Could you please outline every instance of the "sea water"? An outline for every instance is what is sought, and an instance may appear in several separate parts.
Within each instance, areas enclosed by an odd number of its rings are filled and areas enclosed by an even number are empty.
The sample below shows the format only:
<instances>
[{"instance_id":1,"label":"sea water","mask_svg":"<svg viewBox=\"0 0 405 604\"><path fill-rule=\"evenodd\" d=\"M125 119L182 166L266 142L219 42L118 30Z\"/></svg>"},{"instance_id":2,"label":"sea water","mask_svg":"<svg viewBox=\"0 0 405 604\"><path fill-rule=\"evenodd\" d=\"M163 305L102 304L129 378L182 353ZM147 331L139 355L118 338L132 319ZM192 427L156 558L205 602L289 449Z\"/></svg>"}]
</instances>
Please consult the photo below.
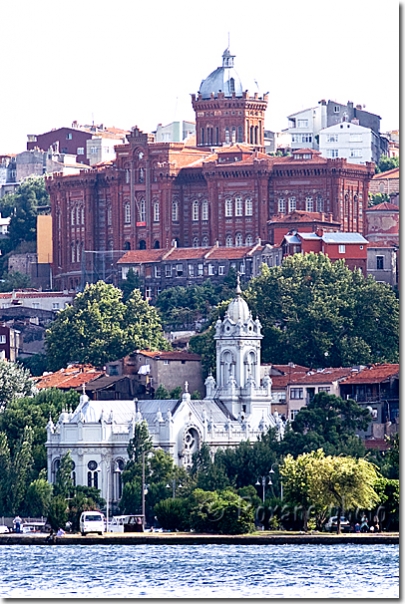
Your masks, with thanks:
<instances>
[{"instance_id":1,"label":"sea water","mask_svg":"<svg viewBox=\"0 0 405 604\"><path fill-rule=\"evenodd\" d=\"M399 545L370 545L348 544L324 545L163 545L0 545L0 597L62 598L234 598L399 598Z\"/></svg>"}]
</instances>

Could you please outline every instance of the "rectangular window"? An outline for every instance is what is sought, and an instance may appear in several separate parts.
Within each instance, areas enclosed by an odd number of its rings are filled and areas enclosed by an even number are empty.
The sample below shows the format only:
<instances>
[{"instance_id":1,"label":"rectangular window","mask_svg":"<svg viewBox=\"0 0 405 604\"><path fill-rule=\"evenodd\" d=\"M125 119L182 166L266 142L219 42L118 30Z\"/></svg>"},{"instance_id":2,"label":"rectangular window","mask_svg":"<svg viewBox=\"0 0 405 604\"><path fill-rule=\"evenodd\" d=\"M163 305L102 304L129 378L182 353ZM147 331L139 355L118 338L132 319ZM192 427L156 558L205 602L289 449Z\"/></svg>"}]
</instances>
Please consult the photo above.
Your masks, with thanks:
<instances>
[{"instance_id":1,"label":"rectangular window","mask_svg":"<svg viewBox=\"0 0 405 604\"><path fill-rule=\"evenodd\" d=\"M162 267L158 266L153 267L155 268L155 278L160 278L161 276L161 268Z\"/></svg>"},{"instance_id":2,"label":"rectangular window","mask_svg":"<svg viewBox=\"0 0 405 604\"><path fill-rule=\"evenodd\" d=\"M360 134L350 134L349 140L351 141L349 142L362 142L362 135Z\"/></svg>"},{"instance_id":3,"label":"rectangular window","mask_svg":"<svg viewBox=\"0 0 405 604\"><path fill-rule=\"evenodd\" d=\"M227 199L225 202L225 216L228 217L232 217L232 199Z\"/></svg>"},{"instance_id":4,"label":"rectangular window","mask_svg":"<svg viewBox=\"0 0 405 604\"><path fill-rule=\"evenodd\" d=\"M183 274L183 265L181 264L177 264L176 267L176 275L178 276L182 276Z\"/></svg>"},{"instance_id":5,"label":"rectangular window","mask_svg":"<svg viewBox=\"0 0 405 604\"><path fill-rule=\"evenodd\" d=\"M291 388L290 393L290 398L293 399L303 399L303 388Z\"/></svg>"},{"instance_id":6,"label":"rectangular window","mask_svg":"<svg viewBox=\"0 0 405 604\"><path fill-rule=\"evenodd\" d=\"M59 309L59 303L55 302L53 303L52 304L52 308L55 310Z\"/></svg>"},{"instance_id":7,"label":"rectangular window","mask_svg":"<svg viewBox=\"0 0 405 604\"><path fill-rule=\"evenodd\" d=\"M243 215L243 202L241 197L237 197L235 200L235 216L239 216L238 217Z\"/></svg>"},{"instance_id":8,"label":"rectangular window","mask_svg":"<svg viewBox=\"0 0 405 604\"><path fill-rule=\"evenodd\" d=\"M169 360L164 360L164 365L169 365Z\"/></svg>"},{"instance_id":9,"label":"rectangular window","mask_svg":"<svg viewBox=\"0 0 405 604\"><path fill-rule=\"evenodd\" d=\"M213 264L209 264L208 267L208 275L213 276L211 275L215 275L215 266Z\"/></svg>"},{"instance_id":10,"label":"rectangular window","mask_svg":"<svg viewBox=\"0 0 405 604\"><path fill-rule=\"evenodd\" d=\"M330 134L328 135L327 136L327 142L330 143L334 142L338 142L338 134Z\"/></svg>"},{"instance_id":11,"label":"rectangular window","mask_svg":"<svg viewBox=\"0 0 405 604\"><path fill-rule=\"evenodd\" d=\"M295 418L297 415L299 411L300 410L290 410L290 420L293 421L295 420Z\"/></svg>"},{"instance_id":12,"label":"rectangular window","mask_svg":"<svg viewBox=\"0 0 405 604\"><path fill-rule=\"evenodd\" d=\"M295 197L291 197L290 199L289 197L289 213L291 213L295 211L296 209L296 199Z\"/></svg>"},{"instance_id":13,"label":"rectangular window","mask_svg":"<svg viewBox=\"0 0 405 604\"><path fill-rule=\"evenodd\" d=\"M38 309L39 307L39 303L33 303L32 306L34 309ZM4 307L6 307L5 305Z\"/></svg>"},{"instance_id":14,"label":"rectangular window","mask_svg":"<svg viewBox=\"0 0 405 604\"><path fill-rule=\"evenodd\" d=\"M150 287L146 287L145 290L145 298L147 299L151 299L152 295L152 288Z\"/></svg>"},{"instance_id":15,"label":"rectangular window","mask_svg":"<svg viewBox=\"0 0 405 604\"><path fill-rule=\"evenodd\" d=\"M318 392L330 392L330 387L319 387L318 390Z\"/></svg>"},{"instance_id":16,"label":"rectangular window","mask_svg":"<svg viewBox=\"0 0 405 604\"><path fill-rule=\"evenodd\" d=\"M167 278L171 278L172 274L172 266L170 265L165 265L165 277Z\"/></svg>"},{"instance_id":17,"label":"rectangular window","mask_svg":"<svg viewBox=\"0 0 405 604\"><path fill-rule=\"evenodd\" d=\"M242 262L240 264L239 270L241 274L245 274L245 264L246 263Z\"/></svg>"},{"instance_id":18,"label":"rectangular window","mask_svg":"<svg viewBox=\"0 0 405 604\"><path fill-rule=\"evenodd\" d=\"M72 133L67 133L66 136L66 140L72 140Z\"/></svg>"},{"instance_id":19,"label":"rectangular window","mask_svg":"<svg viewBox=\"0 0 405 604\"><path fill-rule=\"evenodd\" d=\"M362 157L362 150L360 149L350 149L350 157Z\"/></svg>"},{"instance_id":20,"label":"rectangular window","mask_svg":"<svg viewBox=\"0 0 405 604\"><path fill-rule=\"evenodd\" d=\"M335 105L334 108L334 113L340 113L340 107Z\"/></svg>"},{"instance_id":21,"label":"rectangular window","mask_svg":"<svg viewBox=\"0 0 405 604\"><path fill-rule=\"evenodd\" d=\"M198 276L203 276L204 274L204 266L201 262L199 265L198 263Z\"/></svg>"},{"instance_id":22,"label":"rectangular window","mask_svg":"<svg viewBox=\"0 0 405 604\"><path fill-rule=\"evenodd\" d=\"M338 149L328 149L327 152L327 156L330 158L337 158L338 156Z\"/></svg>"},{"instance_id":23,"label":"rectangular window","mask_svg":"<svg viewBox=\"0 0 405 604\"><path fill-rule=\"evenodd\" d=\"M194 266L193 264L189 264L188 267L188 271L189 277L194 277L195 272L194 271Z\"/></svg>"},{"instance_id":24,"label":"rectangular window","mask_svg":"<svg viewBox=\"0 0 405 604\"><path fill-rule=\"evenodd\" d=\"M298 119L297 122L297 127L300 128L304 128L308 127L308 119Z\"/></svg>"},{"instance_id":25,"label":"rectangular window","mask_svg":"<svg viewBox=\"0 0 405 604\"><path fill-rule=\"evenodd\" d=\"M345 252L345 245L339 245L339 253L344 254Z\"/></svg>"},{"instance_id":26,"label":"rectangular window","mask_svg":"<svg viewBox=\"0 0 405 604\"><path fill-rule=\"evenodd\" d=\"M324 206L322 197L318 196L317 199L317 211L319 212L323 212L324 210Z\"/></svg>"},{"instance_id":27,"label":"rectangular window","mask_svg":"<svg viewBox=\"0 0 405 604\"><path fill-rule=\"evenodd\" d=\"M221 266L223 265L219 266L218 270L218 274L220 275L224 275L225 273L225 266Z\"/></svg>"},{"instance_id":28,"label":"rectangular window","mask_svg":"<svg viewBox=\"0 0 405 604\"><path fill-rule=\"evenodd\" d=\"M6 335L0 335L0 344L5 344L6 342Z\"/></svg>"},{"instance_id":29,"label":"rectangular window","mask_svg":"<svg viewBox=\"0 0 405 604\"><path fill-rule=\"evenodd\" d=\"M306 211L309 212L313 212L314 208L313 200L312 197L307 197L306 200Z\"/></svg>"},{"instance_id":30,"label":"rectangular window","mask_svg":"<svg viewBox=\"0 0 405 604\"><path fill-rule=\"evenodd\" d=\"M283 214L286 212L286 200L284 199L279 199L278 202L278 213Z\"/></svg>"},{"instance_id":31,"label":"rectangular window","mask_svg":"<svg viewBox=\"0 0 405 604\"><path fill-rule=\"evenodd\" d=\"M77 155L84 155L84 149L83 147L79 147L78 149L77 147Z\"/></svg>"},{"instance_id":32,"label":"rectangular window","mask_svg":"<svg viewBox=\"0 0 405 604\"><path fill-rule=\"evenodd\" d=\"M376 260L377 270L383 270L384 268L384 256L376 256Z\"/></svg>"},{"instance_id":33,"label":"rectangular window","mask_svg":"<svg viewBox=\"0 0 405 604\"><path fill-rule=\"evenodd\" d=\"M125 171L125 183L128 184L130 183L130 171L131 170L127 169Z\"/></svg>"},{"instance_id":34,"label":"rectangular window","mask_svg":"<svg viewBox=\"0 0 405 604\"><path fill-rule=\"evenodd\" d=\"M253 208L252 199L248 198L247 198L245 202L245 215L248 216L252 216L253 214Z\"/></svg>"}]
</instances>

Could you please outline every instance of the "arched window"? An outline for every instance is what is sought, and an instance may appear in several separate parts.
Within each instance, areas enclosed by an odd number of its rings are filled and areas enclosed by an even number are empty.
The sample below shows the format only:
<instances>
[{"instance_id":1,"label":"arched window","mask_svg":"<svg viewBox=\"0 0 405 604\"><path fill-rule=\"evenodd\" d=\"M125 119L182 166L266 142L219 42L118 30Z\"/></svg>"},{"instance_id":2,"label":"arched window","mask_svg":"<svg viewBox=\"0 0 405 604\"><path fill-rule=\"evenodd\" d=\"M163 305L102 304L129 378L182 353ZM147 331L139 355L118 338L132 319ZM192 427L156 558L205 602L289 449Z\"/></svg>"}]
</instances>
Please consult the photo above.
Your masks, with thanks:
<instances>
[{"instance_id":1,"label":"arched window","mask_svg":"<svg viewBox=\"0 0 405 604\"><path fill-rule=\"evenodd\" d=\"M130 171L131 170L127 169L125 171L125 183L128 184L130 183Z\"/></svg>"},{"instance_id":2,"label":"arched window","mask_svg":"<svg viewBox=\"0 0 405 604\"><path fill-rule=\"evenodd\" d=\"M317 196L317 212L322 212L324 211L324 207L323 200L322 196ZM356 197L355 195L355 199L357 199Z\"/></svg>"},{"instance_id":3,"label":"arched window","mask_svg":"<svg viewBox=\"0 0 405 604\"><path fill-rule=\"evenodd\" d=\"M199 205L197 200L194 200L192 206L192 220L194 221L198 221L199 219Z\"/></svg>"},{"instance_id":4,"label":"arched window","mask_svg":"<svg viewBox=\"0 0 405 604\"><path fill-rule=\"evenodd\" d=\"M289 208L288 210L290 214L296 210L296 199L295 197L291 197L290 199L289 197Z\"/></svg>"},{"instance_id":5,"label":"arched window","mask_svg":"<svg viewBox=\"0 0 405 604\"><path fill-rule=\"evenodd\" d=\"M92 487L98 488L98 466L97 462L92 460L92 461L88 462L88 476L87 474L88 480L87 480L89 488L90 487L94 486Z\"/></svg>"},{"instance_id":6,"label":"arched window","mask_svg":"<svg viewBox=\"0 0 405 604\"><path fill-rule=\"evenodd\" d=\"M157 240L155 240L153 247L155 249L160 249L160 242Z\"/></svg>"},{"instance_id":7,"label":"arched window","mask_svg":"<svg viewBox=\"0 0 405 604\"><path fill-rule=\"evenodd\" d=\"M74 207L71 211L71 225L74 225L75 223L75 211Z\"/></svg>"},{"instance_id":8,"label":"arched window","mask_svg":"<svg viewBox=\"0 0 405 604\"><path fill-rule=\"evenodd\" d=\"M225 202L225 217L232 217L232 199L228 198Z\"/></svg>"},{"instance_id":9,"label":"arched window","mask_svg":"<svg viewBox=\"0 0 405 604\"><path fill-rule=\"evenodd\" d=\"M246 238L246 246L252 246L253 244L253 236L251 235L247 235Z\"/></svg>"},{"instance_id":10,"label":"arched window","mask_svg":"<svg viewBox=\"0 0 405 604\"><path fill-rule=\"evenodd\" d=\"M233 239L231 235L227 235L226 240L226 247L233 247Z\"/></svg>"},{"instance_id":11,"label":"arched window","mask_svg":"<svg viewBox=\"0 0 405 604\"><path fill-rule=\"evenodd\" d=\"M140 240L139 243L139 249L146 249L146 244L145 240Z\"/></svg>"},{"instance_id":12,"label":"arched window","mask_svg":"<svg viewBox=\"0 0 405 604\"><path fill-rule=\"evenodd\" d=\"M76 245L76 262L80 262L81 259L80 246L79 242L77 240Z\"/></svg>"},{"instance_id":13,"label":"arched window","mask_svg":"<svg viewBox=\"0 0 405 604\"><path fill-rule=\"evenodd\" d=\"M306 200L306 211L309 212L313 212L314 209L313 204L313 198L311 197L307 197Z\"/></svg>"},{"instance_id":14,"label":"arched window","mask_svg":"<svg viewBox=\"0 0 405 604\"><path fill-rule=\"evenodd\" d=\"M238 126L238 142L243 142L243 133L242 126Z\"/></svg>"},{"instance_id":15,"label":"arched window","mask_svg":"<svg viewBox=\"0 0 405 604\"><path fill-rule=\"evenodd\" d=\"M241 233L237 233L235 239L235 246L237 247L241 247L243 244L243 238Z\"/></svg>"},{"instance_id":16,"label":"arched window","mask_svg":"<svg viewBox=\"0 0 405 604\"><path fill-rule=\"evenodd\" d=\"M230 137L229 128L226 128L225 133L225 142L228 143L230 142Z\"/></svg>"},{"instance_id":17,"label":"arched window","mask_svg":"<svg viewBox=\"0 0 405 604\"><path fill-rule=\"evenodd\" d=\"M113 250L114 248L114 244L113 240L110 239L108 242L108 250Z\"/></svg>"},{"instance_id":18,"label":"arched window","mask_svg":"<svg viewBox=\"0 0 405 604\"><path fill-rule=\"evenodd\" d=\"M154 222L159 222L160 218L160 207L159 202L155 202L153 206L153 210Z\"/></svg>"},{"instance_id":19,"label":"arched window","mask_svg":"<svg viewBox=\"0 0 405 604\"><path fill-rule=\"evenodd\" d=\"M76 208L76 224L79 225L80 223L80 208L78 205Z\"/></svg>"},{"instance_id":20,"label":"arched window","mask_svg":"<svg viewBox=\"0 0 405 604\"><path fill-rule=\"evenodd\" d=\"M278 201L278 213L282 214L286 213L286 200L282 198L281 197Z\"/></svg>"},{"instance_id":21,"label":"arched window","mask_svg":"<svg viewBox=\"0 0 405 604\"><path fill-rule=\"evenodd\" d=\"M124 223L126 224L130 224L131 220L131 210L130 203L128 202L126 202L124 206Z\"/></svg>"},{"instance_id":22,"label":"arched window","mask_svg":"<svg viewBox=\"0 0 405 604\"><path fill-rule=\"evenodd\" d=\"M129 241L125 241L124 244L123 249L125 250L129 250L131 249L131 245Z\"/></svg>"},{"instance_id":23,"label":"arched window","mask_svg":"<svg viewBox=\"0 0 405 604\"><path fill-rule=\"evenodd\" d=\"M205 199L202 203L202 219L203 221L207 221L209 218L208 205L208 201L206 200Z\"/></svg>"},{"instance_id":24,"label":"arched window","mask_svg":"<svg viewBox=\"0 0 405 604\"><path fill-rule=\"evenodd\" d=\"M110 226L112 225L112 209L110 205L109 205L107 209L107 225Z\"/></svg>"},{"instance_id":25,"label":"arched window","mask_svg":"<svg viewBox=\"0 0 405 604\"><path fill-rule=\"evenodd\" d=\"M140 168L138 174L138 179L139 183L143 183L144 181L144 169L142 168Z\"/></svg>"},{"instance_id":26,"label":"arched window","mask_svg":"<svg viewBox=\"0 0 405 604\"><path fill-rule=\"evenodd\" d=\"M81 223L83 226L85 221L84 218L85 214L84 212L84 208L82 205L81 210Z\"/></svg>"},{"instance_id":27,"label":"arched window","mask_svg":"<svg viewBox=\"0 0 405 604\"><path fill-rule=\"evenodd\" d=\"M245 201L245 215L248 216L252 216L253 214L253 207L252 200L251 198L247 198Z\"/></svg>"},{"instance_id":28,"label":"arched window","mask_svg":"<svg viewBox=\"0 0 405 604\"><path fill-rule=\"evenodd\" d=\"M198 237L194 237L193 240L192 247L197 248L195 247L199 247L199 239Z\"/></svg>"},{"instance_id":29,"label":"arched window","mask_svg":"<svg viewBox=\"0 0 405 604\"><path fill-rule=\"evenodd\" d=\"M238 196L235 199L235 216L239 217L243 215L243 202L242 197Z\"/></svg>"},{"instance_id":30,"label":"arched window","mask_svg":"<svg viewBox=\"0 0 405 604\"><path fill-rule=\"evenodd\" d=\"M172 220L173 222L178 221L178 203L177 201L173 201L172 204Z\"/></svg>"},{"instance_id":31,"label":"arched window","mask_svg":"<svg viewBox=\"0 0 405 604\"><path fill-rule=\"evenodd\" d=\"M139 221L141 222L145 222L146 220L146 203L144 198L142 198L139 203Z\"/></svg>"},{"instance_id":32,"label":"arched window","mask_svg":"<svg viewBox=\"0 0 405 604\"><path fill-rule=\"evenodd\" d=\"M54 483L56 482L56 478L58 470L60 466L60 459L55 459L52 464L52 471L51 482Z\"/></svg>"},{"instance_id":33,"label":"arched window","mask_svg":"<svg viewBox=\"0 0 405 604\"><path fill-rule=\"evenodd\" d=\"M75 245L73 242L71 245L71 262L74 263L75 261Z\"/></svg>"},{"instance_id":34,"label":"arched window","mask_svg":"<svg viewBox=\"0 0 405 604\"><path fill-rule=\"evenodd\" d=\"M204 236L202 239L202 247L208 247L209 245L209 240L208 236Z\"/></svg>"}]
</instances>

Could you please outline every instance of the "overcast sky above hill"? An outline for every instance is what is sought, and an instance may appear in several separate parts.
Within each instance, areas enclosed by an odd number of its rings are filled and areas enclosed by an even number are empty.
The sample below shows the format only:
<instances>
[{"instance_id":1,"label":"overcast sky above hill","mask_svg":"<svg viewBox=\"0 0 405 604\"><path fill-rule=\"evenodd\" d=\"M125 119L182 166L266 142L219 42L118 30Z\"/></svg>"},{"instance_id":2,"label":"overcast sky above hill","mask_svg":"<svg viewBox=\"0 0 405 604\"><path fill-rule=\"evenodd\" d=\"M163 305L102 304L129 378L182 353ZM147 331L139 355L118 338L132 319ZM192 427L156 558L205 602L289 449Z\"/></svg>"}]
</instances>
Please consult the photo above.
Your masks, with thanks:
<instances>
[{"instance_id":1,"label":"overcast sky above hill","mask_svg":"<svg viewBox=\"0 0 405 604\"><path fill-rule=\"evenodd\" d=\"M1 30L2 65L1 69L0 154L25 150L27 134L37 134L62 126L70 126L75 119L81 124L94 122L128 129L136 124L144 131L155 130L158 123L166 124L174 120L194 119L190 95L197 92L202 79L222 63L222 54L227 46L229 32L231 52L236 55L235 67L244 85L256 80L262 93L269 91L266 128L278 131L287 127L287 115L314 106L322 99L365 105L366 110L382 116L381 131L399 128L399 5L398 1L342 0L336 3L323 0L257 0L253 2L227 2L223 0L192 2L185 0L116 0L106 3L94 0L40 0L36 2L27 1L1 3Z\"/></svg>"}]
</instances>

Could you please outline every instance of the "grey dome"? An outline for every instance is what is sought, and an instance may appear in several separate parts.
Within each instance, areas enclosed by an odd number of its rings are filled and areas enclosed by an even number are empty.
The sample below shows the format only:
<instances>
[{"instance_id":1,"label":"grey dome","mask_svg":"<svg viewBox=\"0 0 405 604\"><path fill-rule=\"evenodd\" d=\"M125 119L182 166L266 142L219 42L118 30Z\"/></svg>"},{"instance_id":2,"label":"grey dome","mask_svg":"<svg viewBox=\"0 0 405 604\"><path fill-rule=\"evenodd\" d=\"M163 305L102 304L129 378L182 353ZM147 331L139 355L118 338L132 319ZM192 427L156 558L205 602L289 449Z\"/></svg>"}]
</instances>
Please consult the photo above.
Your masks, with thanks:
<instances>
[{"instance_id":1,"label":"grey dome","mask_svg":"<svg viewBox=\"0 0 405 604\"><path fill-rule=\"evenodd\" d=\"M239 295L231 301L228 307L227 314L229 318L235 323L241 320L243 324L247 322L249 318L250 314L249 308L245 300Z\"/></svg>"},{"instance_id":2,"label":"grey dome","mask_svg":"<svg viewBox=\"0 0 405 604\"><path fill-rule=\"evenodd\" d=\"M231 97L234 92L236 96L241 97L243 93L243 88L242 83L233 65L234 54L232 56L228 47L224 52L222 56L223 61L222 66L213 71L206 79L201 82L199 93L200 93L203 99L210 99L212 92L216 97L219 92L223 92L226 97Z\"/></svg>"}]
</instances>

